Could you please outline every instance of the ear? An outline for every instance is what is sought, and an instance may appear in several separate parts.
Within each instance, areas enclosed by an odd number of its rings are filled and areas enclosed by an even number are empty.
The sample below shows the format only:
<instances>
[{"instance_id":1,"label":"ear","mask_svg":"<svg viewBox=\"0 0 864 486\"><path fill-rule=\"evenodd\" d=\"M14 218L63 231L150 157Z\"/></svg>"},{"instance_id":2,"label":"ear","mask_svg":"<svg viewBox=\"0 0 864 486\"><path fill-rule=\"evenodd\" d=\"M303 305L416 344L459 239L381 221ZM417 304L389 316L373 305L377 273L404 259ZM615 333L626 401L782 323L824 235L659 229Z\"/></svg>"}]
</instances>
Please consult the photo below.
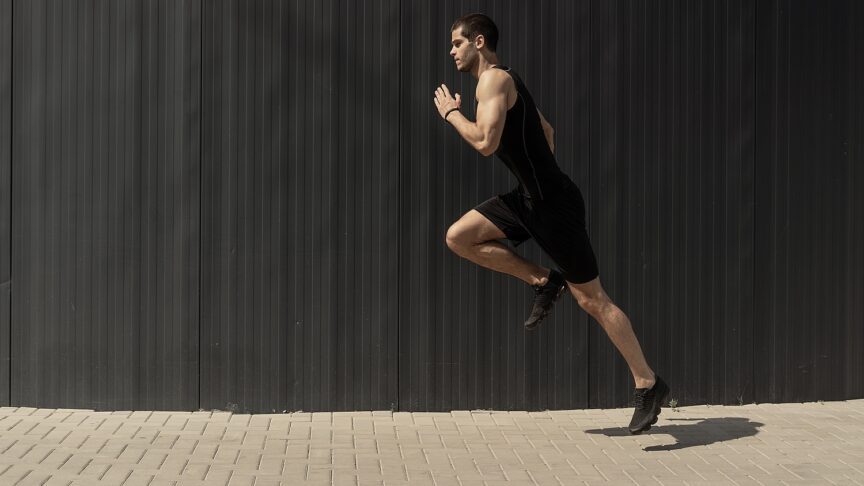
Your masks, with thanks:
<instances>
[{"instance_id":1,"label":"ear","mask_svg":"<svg viewBox=\"0 0 864 486\"><path fill-rule=\"evenodd\" d=\"M485 38L482 34L478 34L475 38L474 42L475 46L478 50L485 46Z\"/></svg>"}]
</instances>

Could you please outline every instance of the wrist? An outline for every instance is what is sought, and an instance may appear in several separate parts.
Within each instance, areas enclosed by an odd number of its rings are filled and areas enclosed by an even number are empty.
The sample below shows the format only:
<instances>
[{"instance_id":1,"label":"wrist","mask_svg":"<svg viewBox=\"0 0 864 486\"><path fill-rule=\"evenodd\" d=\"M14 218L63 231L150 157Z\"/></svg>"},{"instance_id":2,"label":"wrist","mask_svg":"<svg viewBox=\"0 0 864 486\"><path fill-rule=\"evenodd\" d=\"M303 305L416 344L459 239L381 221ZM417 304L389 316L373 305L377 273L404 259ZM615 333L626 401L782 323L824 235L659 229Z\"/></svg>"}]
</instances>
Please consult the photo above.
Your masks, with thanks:
<instances>
[{"instance_id":1,"label":"wrist","mask_svg":"<svg viewBox=\"0 0 864 486\"><path fill-rule=\"evenodd\" d=\"M445 121L447 121L449 116L452 112L457 111L459 110L458 106L457 108L453 108L447 111L444 116Z\"/></svg>"}]
</instances>

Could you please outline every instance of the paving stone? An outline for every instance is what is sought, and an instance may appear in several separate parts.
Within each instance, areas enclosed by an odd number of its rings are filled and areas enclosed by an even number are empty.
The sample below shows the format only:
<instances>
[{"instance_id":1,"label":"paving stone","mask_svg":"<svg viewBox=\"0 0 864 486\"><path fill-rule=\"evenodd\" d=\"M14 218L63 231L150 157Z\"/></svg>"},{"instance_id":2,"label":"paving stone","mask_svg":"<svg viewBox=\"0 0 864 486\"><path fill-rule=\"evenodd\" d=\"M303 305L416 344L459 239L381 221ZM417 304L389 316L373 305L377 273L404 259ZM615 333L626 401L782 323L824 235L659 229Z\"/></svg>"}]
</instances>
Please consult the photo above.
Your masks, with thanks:
<instances>
[{"instance_id":1,"label":"paving stone","mask_svg":"<svg viewBox=\"0 0 864 486\"><path fill-rule=\"evenodd\" d=\"M218 412L95 411L0 407L0 484L54 486L74 484L175 485L400 485L441 485L701 484L864 484L864 399L816 404L770 404L735 407L711 406L683 407L665 412L650 433L631 437L624 427L630 418L628 409L551 411L545 412L455 411L448 413L412 413L383 411L290 413L253 415Z\"/></svg>"}]
</instances>

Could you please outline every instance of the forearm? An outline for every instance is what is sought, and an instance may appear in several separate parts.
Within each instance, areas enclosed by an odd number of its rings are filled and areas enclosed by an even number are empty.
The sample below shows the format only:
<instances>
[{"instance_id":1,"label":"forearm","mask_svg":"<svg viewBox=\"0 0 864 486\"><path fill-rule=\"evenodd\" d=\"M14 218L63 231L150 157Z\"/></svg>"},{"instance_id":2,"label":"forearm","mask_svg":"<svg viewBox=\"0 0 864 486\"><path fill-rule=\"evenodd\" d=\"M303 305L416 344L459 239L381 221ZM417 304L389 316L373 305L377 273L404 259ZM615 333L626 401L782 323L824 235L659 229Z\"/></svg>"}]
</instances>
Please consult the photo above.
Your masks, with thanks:
<instances>
[{"instance_id":1,"label":"forearm","mask_svg":"<svg viewBox=\"0 0 864 486\"><path fill-rule=\"evenodd\" d=\"M458 110L451 113L447 116L447 120L458 132L467 143L480 152L484 154L486 142L482 130L473 122L468 119Z\"/></svg>"}]
</instances>

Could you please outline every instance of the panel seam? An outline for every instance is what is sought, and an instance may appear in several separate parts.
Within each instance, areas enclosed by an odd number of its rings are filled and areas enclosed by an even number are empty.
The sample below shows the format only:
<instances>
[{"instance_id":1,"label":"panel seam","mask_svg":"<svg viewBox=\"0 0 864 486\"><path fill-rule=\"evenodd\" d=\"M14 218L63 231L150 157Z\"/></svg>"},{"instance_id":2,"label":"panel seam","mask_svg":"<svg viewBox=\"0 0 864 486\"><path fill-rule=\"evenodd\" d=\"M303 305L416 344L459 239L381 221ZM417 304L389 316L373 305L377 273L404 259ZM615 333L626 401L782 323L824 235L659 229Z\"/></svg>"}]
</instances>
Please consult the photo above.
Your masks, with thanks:
<instances>
[{"instance_id":1,"label":"panel seam","mask_svg":"<svg viewBox=\"0 0 864 486\"><path fill-rule=\"evenodd\" d=\"M202 342L201 338L202 316L201 309L202 291L202 266L201 266L203 242L203 234L202 230L203 224L202 218L203 196L203 83L204 60L203 55L204 0L199 0L199 107L199 124L198 128L199 132L199 168L199 195L198 232L199 236L198 247L198 286L197 290L198 298L198 330L197 339L198 357L197 361L198 369L197 375L198 385L197 409L201 410L201 385L202 381L201 376L201 354Z\"/></svg>"},{"instance_id":2,"label":"panel seam","mask_svg":"<svg viewBox=\"0 0 864 486\"><path fill-rule=\"evenodd\" d=\"M7 406L11 406L12 378L12 330L13 326L12 317L13 314L12 309L14 301L12 297L14 284L13 273L12 274L13 253L12 249L14 237L12 239L13 227L14 183L13 171L14 167L13 158L13 147L14 141L13 137L14 105L14 6L14 0L10 0L10 67L9 71L10 75L9 136L9 162L10 172L9 183L10 187L9 222L9 301L7 350L8 348Z\"/></svg>"},{"instance_id":3,"label":"panel seam","mask_svg":"<svg viewBox=\"0 0 864 486\"><path fill-rule=\"evenodd\" d=\"M752 228L751 236L752 240L751 257L751 288L750 292L751 302L751 355L750 359L751 367L751 381L753 388L753 404L757 401L756 365L755 361L756 351L756 298L755 294L757 271L757 241L756 237L757 217L758 213L757 208L756 186L757 176L756 172L759 138L759 104L758 99L759 87L758 83L759 63L759 46L758 41L759 15L758 0L754 0L752 24L753 35L753 138L751 195L753 203L751 224Z\"/></svg>"},{"instance_id":4,"label":"panel seam","mask_svg":"<svg viewBox=\"0 0 864 486\"><path fill-rule=\"evenodd\" d=\"M401 411L401 392L400 388L401 384L401 339L400 335L401 325L401 304L404 297L404 291L402 271L402 220L404 208L402 204L403 200L402 175L402 140L403 136L402 111L403 92L402 73L402 0L399 0L397 11L399 28L398 35L399 46L397 63L398 69L398 97L397 108L398 126L397 185L398 189L397 218L397 263L396 267L397 279L396 330L396 370L395 407L395 411Z\"/></svg>"},{"instance_id":5,"label":"panel seam","mask_svg":"<svg viewBox=\"0 0 864 486\"><path fill-rule=\"evenodd\" d=\"M586 368L586 408L590 409L591 399L591 389L590 385L591 371L591 326L585 326L587 336L586 357L587 364ZM587 187L589 204L592 200L592 187L591 170L593 158L592 153L592 144L593 140L592 133L592 110L589 102L588 109L588 128L589 132L588 141L588 182ZM588 2L588 45L589 65L590 67L593 51L592 6L593 2ZM592 84L589 77L588 89L590 93ZM585 215L587 220L588 214Z\"/></svg>"}]
</instances>

